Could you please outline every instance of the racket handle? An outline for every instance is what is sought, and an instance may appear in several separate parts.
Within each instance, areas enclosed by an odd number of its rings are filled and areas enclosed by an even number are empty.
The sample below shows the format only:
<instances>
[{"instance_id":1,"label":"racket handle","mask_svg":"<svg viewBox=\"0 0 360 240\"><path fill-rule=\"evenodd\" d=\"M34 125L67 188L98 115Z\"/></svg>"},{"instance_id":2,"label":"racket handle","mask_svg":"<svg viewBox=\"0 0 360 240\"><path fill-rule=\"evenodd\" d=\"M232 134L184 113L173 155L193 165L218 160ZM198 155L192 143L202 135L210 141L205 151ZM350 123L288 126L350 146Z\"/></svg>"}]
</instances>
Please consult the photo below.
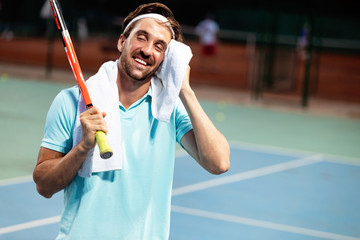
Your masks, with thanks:
<instances>
[{"instance_id":1,"label":"racket handle","mask_svg":"<svg viewBox=\"0 0 360 240\"><path fill-rule=\"evenodd\" d=\"M110 158L113 154L113 152L108 143L105 133L102 131L97 131L95 135L97 143L99 147L100 153L101 158L106 159Z\"/></svg>"}]
</instances>

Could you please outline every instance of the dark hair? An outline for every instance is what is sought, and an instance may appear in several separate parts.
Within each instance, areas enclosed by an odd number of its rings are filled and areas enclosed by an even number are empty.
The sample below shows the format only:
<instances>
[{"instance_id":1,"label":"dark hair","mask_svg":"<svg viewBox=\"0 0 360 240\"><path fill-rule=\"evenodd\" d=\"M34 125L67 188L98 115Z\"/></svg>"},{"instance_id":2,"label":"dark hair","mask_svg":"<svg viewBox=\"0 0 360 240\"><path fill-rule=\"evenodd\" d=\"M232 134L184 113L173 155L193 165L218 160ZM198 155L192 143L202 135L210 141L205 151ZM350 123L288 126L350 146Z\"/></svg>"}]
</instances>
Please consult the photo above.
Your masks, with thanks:
<instances>
[{"instance_id":1,"label":"dark hair","mask_svg":"<svg viewBox=\"0 0 360 240\"><path fill-rule=\"evenodd\" d=\"M143 4L141 5L129 14L124 20L122 24L121 32L123 33L125 37L128 37L130 33L134 26L134 24L128 28L126 32L125 33L123 32L125 28L130 22L131 20L140 15L150 13L156 13L161 15L167 18L172 27L175 34L175 40L182 42L183 42L183 38L180 25L176 20L172 12L168 7L161 3L151 3L147 4Z\"/></svg>"}]
</instances>

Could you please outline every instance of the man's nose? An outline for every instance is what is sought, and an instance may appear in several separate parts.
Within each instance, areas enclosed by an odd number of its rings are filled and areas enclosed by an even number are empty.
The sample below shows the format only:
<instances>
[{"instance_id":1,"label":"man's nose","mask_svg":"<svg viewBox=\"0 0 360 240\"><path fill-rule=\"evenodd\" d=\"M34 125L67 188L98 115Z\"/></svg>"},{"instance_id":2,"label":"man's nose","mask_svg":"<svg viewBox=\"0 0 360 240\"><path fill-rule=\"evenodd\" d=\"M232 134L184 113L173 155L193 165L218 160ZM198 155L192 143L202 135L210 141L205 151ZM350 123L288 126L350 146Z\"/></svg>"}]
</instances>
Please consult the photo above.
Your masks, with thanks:
<instances>
[{"instance_id":1,"label":"man's nose","mask_svg":"<svg viewBox=\"0 0 360 240\"><path fill-rule=\"evenodd\" d=\"M141 51L142 57L147 58L151 55L152 48L150 43L147 43L146 45L145 43L141 49Z\"/></svg>"}]
</instances>

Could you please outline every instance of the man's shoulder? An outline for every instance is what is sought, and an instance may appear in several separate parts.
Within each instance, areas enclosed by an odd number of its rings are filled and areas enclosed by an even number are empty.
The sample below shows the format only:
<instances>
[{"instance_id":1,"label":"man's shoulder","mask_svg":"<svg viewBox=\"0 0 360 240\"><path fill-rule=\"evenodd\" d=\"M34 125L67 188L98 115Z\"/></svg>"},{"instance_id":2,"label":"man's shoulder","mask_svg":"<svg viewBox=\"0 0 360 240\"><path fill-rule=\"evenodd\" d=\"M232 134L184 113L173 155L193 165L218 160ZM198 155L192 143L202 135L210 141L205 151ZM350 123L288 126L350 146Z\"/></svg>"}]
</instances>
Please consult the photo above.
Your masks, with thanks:
<instances>
[{"instance_id":1,"label":"man's shoulder","mask_svg":"<svg viewBox=\"0 0 360 240\"><path fill-rule=\"evenodd\" d=\"M54 111L51 111L51 109L55 109L56 111L55 112L65 112L69 111L72 112L76 110L78 101L79 101L80 93L79 88L76 86L72 86L74 87L67 88L60 91L55 98L53 102L50 110L51 113L54 114Z\"/></svg>"},{"instance_id":2,"label":"man's shoulder","mask_svg":"<svg viewBox=\"0 0 360 240\"><path fill-rule=\"evenodd\" d=\"M78 86L71 86L73 87L66 88L61 90L59 94L61 97L66 98L76 99L78 100L80 96L80 91Z\"/></svg>"}]
</instances>

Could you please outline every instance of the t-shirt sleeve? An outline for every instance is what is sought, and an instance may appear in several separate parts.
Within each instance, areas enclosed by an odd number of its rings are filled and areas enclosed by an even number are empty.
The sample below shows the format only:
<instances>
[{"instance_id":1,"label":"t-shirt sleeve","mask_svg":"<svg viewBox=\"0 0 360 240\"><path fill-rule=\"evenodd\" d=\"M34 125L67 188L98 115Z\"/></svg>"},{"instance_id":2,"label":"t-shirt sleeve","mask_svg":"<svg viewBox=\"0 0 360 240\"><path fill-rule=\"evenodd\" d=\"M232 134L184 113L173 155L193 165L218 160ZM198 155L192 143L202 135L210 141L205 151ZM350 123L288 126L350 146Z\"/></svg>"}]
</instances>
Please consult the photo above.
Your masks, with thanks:
<instances>
[{"instance_id":1,"label":"t-shirt sleeve","mask_svg":"<svg viewBox=\"0 0 360 240\"><path fill-rule=\"evenodd\" d=\"M52 150L60 152L65 153L69 152L72 147L73 138L72 140L73 127L75 123L76 118L77 104L79 97L79 91L77 87L73 87L73 88L62 90L55 98L51 105L46 118L44 133L44 136L42 140L41 146Z\"/></svg>"},{"instance_id":2,"label":"t-shirt sleeve","mask_svg":"<svg viewBox=\"0 0 360 240\"><path fill-rule=\"evenodd\" d=\"M186 133L192 129L193 129L190 119L190 118L187 112L180 99L178 99L175 109L176 125L176 138L177 142L181 145L180 143L182 138Z\"/></svg>"}]
</instances>

